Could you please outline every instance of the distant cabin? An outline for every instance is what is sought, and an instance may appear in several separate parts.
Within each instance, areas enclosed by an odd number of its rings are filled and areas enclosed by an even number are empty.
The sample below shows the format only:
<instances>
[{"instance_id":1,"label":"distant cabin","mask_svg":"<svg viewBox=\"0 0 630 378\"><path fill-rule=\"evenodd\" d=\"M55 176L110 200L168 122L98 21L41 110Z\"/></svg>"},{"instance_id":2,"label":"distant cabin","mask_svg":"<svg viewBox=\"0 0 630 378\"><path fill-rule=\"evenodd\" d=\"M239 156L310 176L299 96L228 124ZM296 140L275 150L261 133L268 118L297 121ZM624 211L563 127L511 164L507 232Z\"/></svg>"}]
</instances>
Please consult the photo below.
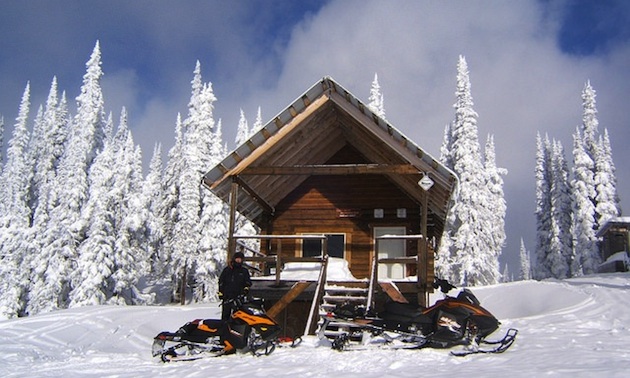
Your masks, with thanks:
<instances>
[{"instance_id":1,"label":"distant cabin","mask_svg":"<svg viewBox=\"0 0 630 378\"><path fill-rule=\"evenodd\" d=\"M629 268L628 263L630 260L630 217L616 217L611 219L603 225L601 227L596 236L600 238L599 248L603 263L598 270L601 272L613 272L628 271Z\"/></svg>"},{"instance_id":2,"label":"distant cabin","mask_svg":"<svg viewBox=\"0 0 630 378\"><path fill-rule=\"evenodd\" d=\"M228 256L242 249L255 274L254 294L275 303L300 281L308 281L291 296L293 309L278 315L286 323L306 323L306 332L312 332L314 314L339 301L355 301L372 308L392 298L425 304L434 278L434 261L457 182L456 176L389 123L376 115L364 104L330 77L324 77L309 89L203 177L203 185L229 205ZM237 212L251 221L260 229L259 235L236 235L235 230ZM330 277L327 268L331 261L349 271L346 278ZM305 263L315 266L313 275L288 275L297 266L303 268ZM425 133L436 132L419 123L411 126ZM253 238L261 246L255 250L246 247ZM296 319L307 314L310 320Z\"/></svg>"}]
</instances>

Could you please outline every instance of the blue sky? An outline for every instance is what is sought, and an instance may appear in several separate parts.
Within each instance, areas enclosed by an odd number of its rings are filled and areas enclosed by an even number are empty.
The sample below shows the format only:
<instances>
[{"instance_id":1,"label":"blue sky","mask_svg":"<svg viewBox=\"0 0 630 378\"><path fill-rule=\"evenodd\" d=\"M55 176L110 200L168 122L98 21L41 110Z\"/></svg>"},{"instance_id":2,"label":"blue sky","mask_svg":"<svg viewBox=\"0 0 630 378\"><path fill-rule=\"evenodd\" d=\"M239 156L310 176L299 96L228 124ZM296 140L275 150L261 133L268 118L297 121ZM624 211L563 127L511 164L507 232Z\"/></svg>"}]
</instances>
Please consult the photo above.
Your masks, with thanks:
<instances>
[{"instance_id":1,"label":"blue sky","mask_svg":"<svg viewBox=\"0 0 630 378\"><path fill-rule=\"evenodd\" d=\"M610 133L623 207L630 210L630 171L624 163L630 159L628 101L630 93L630 2L622 0L526 1L481 0L475 1L402 1L352 0L307 1L280 0L216 1L141 1L40 0L18 1L0 0L0 115L5 116L5 144L9 138L26 82L30 80L32 92L31 119L45 99L53 76L57 75L60 90L65 90L70 102L78 95L85 66L96 41L100 41L104 71L103 86L107 110L117 118L123 105L128 109L130 126L148 161L155 142L162 142L165 154L173 144L176 113L185 115L195 61L201 61L203 80L212 82L216 97L215 115L222 120L225 139L232 146L241 107L252 124L258 107L262 108L263 121L269 120L323 76L329 75L366 102L373 77L378 72L388 121L437 158L445 124L452 121L457 57L464 54L468 62L482 146L488 133L495 136L498 164L508 169L505 190L508 203L506 261L515 262L522 236L528 249L534 249L534 164L536 131L562 141L570 161L571 135L581 120L581 92L588 79L597 92L600 129L607 128Z\"/></svg>"}]
</instances>

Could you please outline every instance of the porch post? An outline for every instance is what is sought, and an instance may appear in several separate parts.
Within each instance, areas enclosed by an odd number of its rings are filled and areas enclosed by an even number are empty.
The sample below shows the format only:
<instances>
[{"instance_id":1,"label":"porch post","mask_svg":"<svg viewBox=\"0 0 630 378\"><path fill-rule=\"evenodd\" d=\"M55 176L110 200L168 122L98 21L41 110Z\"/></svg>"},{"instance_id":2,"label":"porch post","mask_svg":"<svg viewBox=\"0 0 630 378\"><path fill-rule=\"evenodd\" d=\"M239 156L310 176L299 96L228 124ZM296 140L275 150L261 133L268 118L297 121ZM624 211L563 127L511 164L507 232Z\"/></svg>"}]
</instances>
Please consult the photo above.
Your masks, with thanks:
<instances>
[{"instance_id":1,"label":"porch post","mask_svg":"<svg viewBox=\"0 0 630 378\"><path fill-rule=\"evenodd\" d=\"M418 283L419 287L418 296L418 303L421 305L426 307L428 304L428 275L427 236L428 212L427 208L428 204L428 192L425 191L422 199L421 222L420 226L422 238L418 240L418 248L420 255L418 258Z\"/></svg>"},{"instance_id":2,"label":"porch post","mask_svg":"<svg viewBox=\"0 0 630 378\"><path fill-rule=\"evenodd\" d=\"M229 218L228 235L227 258L229 262L236 250L236 241L234 238L235 224L236 208L238 200L238 185L237 178L234 176L232 180L231 189L229 199Z\"/></svg>"}]
</instances>

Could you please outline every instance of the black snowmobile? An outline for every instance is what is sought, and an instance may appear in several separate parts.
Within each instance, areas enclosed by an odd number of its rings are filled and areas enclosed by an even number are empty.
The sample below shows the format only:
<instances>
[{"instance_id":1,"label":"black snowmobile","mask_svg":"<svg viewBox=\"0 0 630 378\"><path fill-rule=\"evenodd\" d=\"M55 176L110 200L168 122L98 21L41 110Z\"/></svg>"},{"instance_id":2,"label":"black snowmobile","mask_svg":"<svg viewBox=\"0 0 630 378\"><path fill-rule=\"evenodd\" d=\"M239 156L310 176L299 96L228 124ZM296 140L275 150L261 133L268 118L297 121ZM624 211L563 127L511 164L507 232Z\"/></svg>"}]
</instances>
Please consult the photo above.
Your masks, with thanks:
<instances>
[{"instance_id":1,"label":"black snowmobile","mask_svg":"<svg viewBox=\"0 0 630 378\"><path fill-rule=\"evenodd\" d=\"M451 355L462 356L477 353L502 353L512 345L518 332L516 329L510 328L502 339L490 342L485 338L499 328L500 322L489 312L481 306L479 301L469 289L463 288L456 297L447 296L448 291L456 288L445 280L436 279L433 286L440 289L445 294L445 298L437 301L434 305L427 308L418 307L410 304L391 301L385 304L385 310L377 315L366 312L364 307L348 304L339 305L329 314L325 318L319 332L319 338L332 338L332 349L341 350L368 348L375 345L393 348L417 349L429 347L434 348L449 348L460 345L466 347L460 351L452 351Z\"/></svg>"},{"instance_id":2,"label":"black snowmobile","mask_svg":"<svg viewBox=\"0 0 630 378\"><path fill-rule=\"evenodd\" d=\"M174 332L161 332L154 339L152 354L165 362L181 360L189 360L212 356L220 356L237 352L250 352L255 355L267 355L273 352L280 341L278 337L282 328L271 318L265 312L262 299L255 299L244 295L222 304L232 306L234 311L229 321L223 321L219 319L197 319L187 323Z\"/></svg>"}]
</instances>

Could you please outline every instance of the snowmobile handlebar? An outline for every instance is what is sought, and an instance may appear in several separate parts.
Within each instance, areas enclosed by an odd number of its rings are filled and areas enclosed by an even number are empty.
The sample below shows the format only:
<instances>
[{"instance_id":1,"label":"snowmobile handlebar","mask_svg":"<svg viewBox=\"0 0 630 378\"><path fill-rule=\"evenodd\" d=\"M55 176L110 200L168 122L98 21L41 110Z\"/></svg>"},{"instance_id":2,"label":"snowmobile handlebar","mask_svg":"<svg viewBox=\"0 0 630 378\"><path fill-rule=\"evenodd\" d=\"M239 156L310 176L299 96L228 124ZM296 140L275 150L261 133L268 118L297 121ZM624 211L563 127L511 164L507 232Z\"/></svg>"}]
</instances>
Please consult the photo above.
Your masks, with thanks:
<instances>
[{"instance_id":1,"label":"snowmobile handlebar","mask_svg":"<svg viewBox=\"0 0 630 378\"><path fill-rule=\"evenodd\" d=\"M237 308L244 304L250 302L254 298L252 298L247 294L240 294L240 295L234 298L228 299L223 301L222 304L223 306L227 305L232 306L235 308Z\"/></svg>"},{"instance_id":2,"label":"snowmobile handlebar","mask_svg":"<svg viewBox=\"0 0 630 378\"><path fill-rule=\"evenodd\" d=\"M434 280L433 285L434 290L439 288L442 293L447 294L450 290L455 289L457 288L446 280L445 279L441 279L436 277Z\"/></svg>"}]
</instances>

